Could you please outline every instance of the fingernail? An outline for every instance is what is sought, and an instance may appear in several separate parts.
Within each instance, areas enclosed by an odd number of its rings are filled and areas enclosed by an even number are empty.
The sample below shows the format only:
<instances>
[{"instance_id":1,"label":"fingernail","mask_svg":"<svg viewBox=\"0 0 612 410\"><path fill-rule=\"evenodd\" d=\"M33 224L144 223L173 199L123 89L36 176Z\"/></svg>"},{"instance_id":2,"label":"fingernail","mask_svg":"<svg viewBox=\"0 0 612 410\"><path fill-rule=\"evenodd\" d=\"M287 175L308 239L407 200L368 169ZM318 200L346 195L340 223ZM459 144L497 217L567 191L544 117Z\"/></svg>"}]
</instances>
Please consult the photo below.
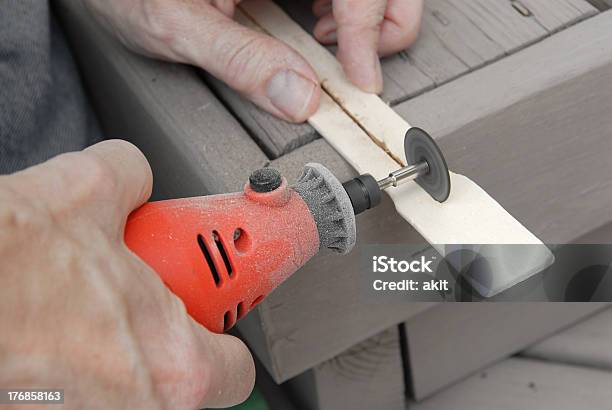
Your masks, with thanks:
<instances>
[{"instance_id":1,"label":"fingernail","mask_svg":"<svg viewBox=\"0 0 612 410\"><path fill-rule=\"evenodd\" d=\"M279 72L270 79L267 86L267 95L273 105L284 114L293 119L297 119L304 118L308 107L318 85L313 81L292 70L286 69Z\"/></svg>"}]
</instances>

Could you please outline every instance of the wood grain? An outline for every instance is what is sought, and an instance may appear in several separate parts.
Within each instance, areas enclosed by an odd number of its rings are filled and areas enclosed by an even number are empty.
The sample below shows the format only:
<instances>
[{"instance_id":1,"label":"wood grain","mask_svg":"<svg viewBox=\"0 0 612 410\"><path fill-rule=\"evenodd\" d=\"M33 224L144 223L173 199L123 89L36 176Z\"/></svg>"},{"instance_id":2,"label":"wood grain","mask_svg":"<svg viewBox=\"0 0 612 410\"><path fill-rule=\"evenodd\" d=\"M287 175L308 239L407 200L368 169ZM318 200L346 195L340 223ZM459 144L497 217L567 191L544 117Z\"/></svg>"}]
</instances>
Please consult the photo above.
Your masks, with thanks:
<instances>
[{"instance_id":1,"label":"wood grain","mask_svg":"<svg viewBox=\"0 0 612 410\"><path fill-rule=\"evenodd\" d=\"M392 410L404 410L405 404L402 361L397 327L393 327L348 349L344 352L287 382L285 386L296 402L301 404L301 408L307 410L335 410L340 409L363 410L379 409Z\"/></svg>"},{"instance_id":2,"label":"wood grain","mask_svg":"<svg viewBox=\"0 0 612 410\"><path fill-rule=\"evenodd\" d=\"M451 168L473 179L547 243L566 243L612 220L612 216L603 204L612 202L612 183L608 177L612 172L609 154L612 150L612 119L608 114L612 106L612 99L608 85L612 83L612 13L606 12L587 21L563 31L523 51L397 107L398 113L433 134L442 148ZM572 162L590 163L589 167L571 170L563 165ZM534 197L539 203L534 207Z\"/></svg>"},{"instance_id":3,"label":"wood grain","mask_svg":"<svg viewBox=\"0 0 612 410\"><path fill-rule=\"evenodd\" d=\"M601 369L612 371L612 351L610 347L612 343L612 309L608 308L601 312L567 329L552 336L522 352L521 355L526 357L543 360Z\"/></svg>"},{"instance_id":4,"label":"wood grain","mask_svg":"<svg viewBox=\"0 0 612 410\"><path fill-rule=\"evenodd\" d=\"M445 303L428 310L406 322L406 348L409 353L411 375L408 386L417 400L422 400L443 388L505 357L509 356L580 319L606 307L603 303L566 304L556 303L499 303L467 303L459 304Z\"/></svg>"},{"instance_id":5,"label":"wood grain","mask_svg":"<svg viewBox=\"0 0 612 410\"><path fill-rule=\"evenodd\" d=\"M505 410L528 409L551 410L573 410L578 409L601 410L609 409L612 398L612 374L598 370L518 358L511 358L493 366L451 387L420 403L409 403L407 410Z\"/></svg>"},{"instance_id":6,"label":"wood grain","mask_svg":"<svg viewBox=\"0 0 612 410\"><path fill-rule=\"evenodd\" d=\"M520 3L531 13L527 16L521 15L509 0L464 0L460 1L442 0L427 0L425 4L421 35L415 44L409 49L384 59L382 65L385 84L381 98L392 106L414 97L538 41L550 34L593 15L597 10L584 0L528 0ZM290 125L272 117L257 108L252 104L239 98L233 91L221 87L219 94L234 113L249 130L263 149L271 158L275 158L311 141L317 136L313 129L307 126ZM308 32L312 32L315 23L310 0L295 1L283 0L278 2L285 11ZM210 84L216 88L214 81Z\"/></svg>"},{"instance_id":7,"label":"wood grain","mask_svg":"<svg viewBox=\"0 0 612 410\"><path fill-rule=\"evenodd\" d=\"M269 160L211 91L204 87L196 72L189 67L166 63L139 56L129 51L95 22L77 0L63 0L55 7L62 18L82 70L86 73L85 77L97 113L107 136L129 140L144 152L154 171L154 196L158 198L200 195L233 191L241 188L252 170L262 166Z\"/></svg>"}]
</instances>

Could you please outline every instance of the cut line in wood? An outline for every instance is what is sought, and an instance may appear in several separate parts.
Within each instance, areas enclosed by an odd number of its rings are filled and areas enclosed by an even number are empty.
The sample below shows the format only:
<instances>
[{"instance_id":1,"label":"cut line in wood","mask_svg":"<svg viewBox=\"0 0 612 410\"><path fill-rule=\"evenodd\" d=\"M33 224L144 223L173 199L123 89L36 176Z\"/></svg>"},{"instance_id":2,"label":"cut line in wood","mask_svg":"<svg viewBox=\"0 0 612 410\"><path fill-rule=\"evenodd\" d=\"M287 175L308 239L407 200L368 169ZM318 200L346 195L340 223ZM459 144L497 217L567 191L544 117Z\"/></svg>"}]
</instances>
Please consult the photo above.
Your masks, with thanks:
<instances>
[{"instance_id":1,"label":"cut line in wood","mask_svg":"<svg viewBox=\"0 0 612 410\"><path fill-rule=\"evenodd\" d=\"M376 95L363 92L349 82L337 60L276 5L269 0L249 0L240 4L240 9L254 22L269 34L283 41L307 58L319 76L324 92L320 109L309 119L309 123L360 173L370 173L378 179L398 168L398 162L405 164L403 144L404 133L412 126ZM398 212L407 220L441 253L445 254L444 244L482 244L489 243L542 244L538 239L510 215L483 190L467 178L456 174L451 174L453 188L450 199L443 204L436 203L419 185L409 184L392 190L388 193L394 201Z\"/></svg>"}]
</instances>

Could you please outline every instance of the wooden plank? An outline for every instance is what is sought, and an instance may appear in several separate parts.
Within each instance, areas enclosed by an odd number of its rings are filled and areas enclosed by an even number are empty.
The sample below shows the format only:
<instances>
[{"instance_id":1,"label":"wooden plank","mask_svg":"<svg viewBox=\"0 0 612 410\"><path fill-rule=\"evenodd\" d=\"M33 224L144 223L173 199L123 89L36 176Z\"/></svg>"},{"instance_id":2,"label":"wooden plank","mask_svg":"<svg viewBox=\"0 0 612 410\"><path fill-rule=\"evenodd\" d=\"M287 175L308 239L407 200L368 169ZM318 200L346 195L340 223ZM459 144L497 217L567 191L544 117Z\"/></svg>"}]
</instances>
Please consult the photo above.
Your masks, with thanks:
<instances>
[{"instance_id":1,"label":"wooden plank","mask_svg":"<svg viewBox=\"0 0 612 410\"><path fill-rule=\"evenodd\" d=\"M422 400L443 388L503 358L511 355L580 319L606 307L603 303L562 304L558 303L464 303L459 305L450 303L440 304L405 322L406 342L410 365L409 389L417 400Z\"/></svg>"},{"instance_id":2,"label":"wooden plank","mask_svg":"<svg viewBox=\"0 0 612 410\"><path fill-rule=\"evenodd\" d=\"M310 142L319 137L314 129L306 123L300 124L294 124L277 118L261 109L218 80L209 75L205 75L207 82L216 92L226 105L239 120L270 159L274 159Z\"/></svg>"},{"instance_id":3,"label":"wooden plank","mask_svg":"<svg viewBox=\"0 0 612 410\"><path fill-rule=\"evenodd\" d=\"M547 33L546 29L537 23L535 19L521 15L513 6L510 1L475 0L470 1L464 0L461 4L461 11L483 31L488 36L501 46L508 53L514 52L544 37Z\"/></svg>"},{"instance_id":4,"label":"wooden plank","mask_svg":"<svg viewBox=\"0 0 612 410\"><path fill-rule=\"evenodd\" d=\"M290 278L259 305L260 325L265 334L257 340L259 349L267 352L270 356L268 361L262 359L274 378L280 382L295 376L323 361L339 354L351 346L433 306L433 303L398 302L394 300L364 301L360 284L355 275L361 269L360 256L368 244L381 243L381 232L384 232L384 243L393 244L411 243L416 244L425 242L407 222L397 215L390 200L384 196L383 203L376 209L358 216L358 227L357 244L350 257L341 257L328 253L321 253ZM291 153L271 162L271 166L280 170L291 182L297 179L305 163L315 161L324 164L341 180L348 180L356 175L355 171L325 140L319 139ZM252 332L244 332L250 342ZM238 327L242 330L243 322L239 322ZM250 316L242 320L251 322Z\"/></svg>"},{"instance_id":5,"label":"wooden plank","mask_svg":"<svg viewBox=\"0 0 612 410\"><path fill-rule=\"evenodd\" d=\"M296 24L277 6L269 1L252 0L241 3L241 7L248 16L270 34L286 42L308 59L321 79L323 89L333 100L324 94L321 98L320 109L307 121L360 173L369 173L379 180L399 168L399 163L404 163L404 134L411 126L377 96L363 92L348 81L338 61ZM450 181L453 188L448 199L441 205L416 183L402 185L388 192L399 214L411 224L441 255L445 255L450 244L529 244L538 253L532 258L504 273L498 272L485 287L471 278L467 278L482 296L489 297L499 293L549 266L554 258L546 246L509 214L483 190L467 178L451 172Z\"/></svg>"},{"instance_id":6,"label":"wooden plank","mask_svg":"<svg viewBox=\"0 0 612 410\"><path fill-rule=\"evenodd\" d=\"M309 119L309 123L360 173L368 172L377 178L382 178L399 167L393 160L405 163L403 138L410 125L377 96L363 92L349 82L340 65L329 53L270 1L251 0L241 3L240 7L256 22L268 32L301 52L311 63L321 79L322 87L333 99L323 96L320 109ZM438 203L416 184L406 184L389 192L400 214L414 226L442 255L446 252L443 244L464 243L477 244L492 243L537 244L539 240L516 221L482 190L466 178L456 175L451 175L452 192L450 198L443 204ZM379 145L385 150L388 156L380 149Z\"/></svg>"},{"instance_id":7,"label":"wooden plank","mask_svg":"<svg viewBox=\"0 0 612 410\"><path fill-rule=\"evenodd\" d=\"M239 124L204 85L195 71L188 67L164 63L139 56L130 52L97 24L77 0L62 0L56 8L63 20L87 82L106 135L126 139L137 145L146 155L153 168L155 197L200 195L241 189L251 171L264 165L268 160Z\"/></svg>"},{"instance_id":8,"label":"wooden plank","mask_svg":"<svg viewBox=\"0 0 612 410\"><path fill-rule=\"evenodd\" d=\"M567 329L552 336L522 352L521 355L526 357L543 360L602 369L612 371L612 351L610 347L612 343L612 309L608 308L601 312Z\"/></svg>"},{"instance_id":9,"label":"wooden plank","mask_svg":"<svg viewBox=\"0 0 612 410\"><path fill-rule=\"evenodd\" d=\"M579 244L612 244L612 222L599 227L583 235L579 238L572 242L574 243Z\"/></svg>"},{"instance_id":10,"label":"wooden plank","mask_svg":"<svg viewBox=\"0 0 612 410\"><path fill-rule=\"evenodd\" d=\"M603 11L607 10L612 7L612 0L588 0L590 4L591 4L598 9L598 10Z\"/></svg>"},{"instance_id":11,"label":"wooden plank","mask_svg":"<svg viewBox=\"0 0 612 410\"><path fill-rule=\"evenodd\" d=\"M469 70L468 61L473 58L473 54L469 53L463 61L455 52L459 50L463 51L471 49L458 46L462 42L458 41L451 42L452 45L456 45L455 49L446 46L444 39L450 36L446 36L442 37L436 29L440 27L447 27L441 22L440 15L435 16L427 1L419 38L406 54L408 60L416 66L421 71L434 81L435 84L440 84L448 80L456 77Z\"/></svg>"},{"instance_id":12,"label":"wooden plank","mask_svg":"<svg viewBox=\"0 0 612 410\"><path fill-rule=\"evenodd\" d=\"M440 43L439 46L448 50L468 67L473 69L503 56L504 50L499 44L489 37L464 14L458 8L462 6L455 1L443 0L431 0L424 3L423 27L429 27ZM420 39L415 46L408 51L409 56L419 52L420 43L428 41ZM445 82L449 80L451 75L440 79ZM432 48L428 43L424 46Z\"/></svg>"},{"instance_id":13,"label":"wooden plank","mask_svg":"<svg viewBox=\"0 0 612 410\"><path fill-rule=\"evenodd\" d=\"M572 410L579 409L600 410L609 409L612 398L612 373L586 368L516 358L512 358L495 365L472 377L451 387L420 403L410 403L406 408L410 410L455 410L459 409L482 410L505 410L528 409L551 410Z\"/></svg>"},{"instance_id":14,"label":"wooden plank","mask_svg":"<svg viewBox=\"0 0 612 410\"><path fill-rule=\"evenodd\" d=\"M501 0L477 2L473 0L459 2L447 0L427 0L425 4L421 36L412 47L396 55L385 58L382 63L384 82L382 98L385 102L395 105L484 65L540 39L552 32L591 16L596 10L583 0L530 0L529 5L532 15L527 18L511 7L511 1ZM263 148L271 157L275 158L311 141L316 134L309 126L293 126L271 117L255 107L249 102L236 98L232 92L222 88L220 94L232 110L260 143ZM278 2L307 32L311 32L316 20L311 11L312 1L282 1Z\"/></svg>"},{"instance_id":15,"label":"wooden plank","mask_svg":"<svg viewBox=\"0 0 612 410\"><path fill-rule=\"evenodd\" d=\"M346 351L287 382L285 387L303 410L335 410L340 409L369 410L377 408L388 410L404 410L405 404L402 361L397 327L393 327L373 337L350 348Z\"/></svg>"},{"instance_id":16,"label":"wooden plank","mask_svg":"<svg viewBox=\"0 0 612 410\"><path fill-rule=\"evenodd\" d=\"M612 143L609 132L612 127L612 96L609 85L612 81L612 13L606 12L555 35L531 47L397 107L398 113L435 136L445 154L451 168L473 179L547 243L566 243L611 221L611 216L604 204L612 202L612 183L608 177L612 172L612 163L609 159ZM589 167L579 168L563 166L570 163L589 163ZM534 198L538 198L538 205L534 206Z\"/></svg>"},{"instance_id":17,"label":"wooden plank","mask_svg":"<svg viewBox=\"0 0 612 410\"><path fill-rule=\"evenodd\" d=\"M585 1L579 0L555 0L554 4L551 8L550 2L544 2L541 0L521 0L517 2L526 7L538 23L544 27L549 32L554 32L592 16L597 14L597 9Z\"/></svg>"}]
</instances>

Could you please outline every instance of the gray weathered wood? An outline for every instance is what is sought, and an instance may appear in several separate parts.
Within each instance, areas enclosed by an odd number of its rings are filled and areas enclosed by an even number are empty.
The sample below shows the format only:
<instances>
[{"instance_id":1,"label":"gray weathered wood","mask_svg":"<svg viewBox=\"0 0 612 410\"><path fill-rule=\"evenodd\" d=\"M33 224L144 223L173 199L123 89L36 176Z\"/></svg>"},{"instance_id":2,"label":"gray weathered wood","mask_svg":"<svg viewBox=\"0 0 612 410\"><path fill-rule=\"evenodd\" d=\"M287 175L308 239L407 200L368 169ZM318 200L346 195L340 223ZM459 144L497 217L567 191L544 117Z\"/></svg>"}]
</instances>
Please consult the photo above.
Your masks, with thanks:
<instances>
[{"instance_id":1,"label":"gray weathered wood","mask_svg":"<svg viewBox=\"0 0 612 410\"><path fill-rule=\"evenodd\" d=\"M378 409L393 410L404 410L405 404L403 369L397 327L393 327L371 338L352 347L335 357L316 366L286 383L285 387L303 410L335 410L339 409L364 410Z\"/></svg>"},{"instance_id":2,"label":"gray weathered wood","mask_svg":"<svg viewBox=\"0 0 612 410\"><path fill-rule=\"evenodd\" d=\"M319 137L315 130L306 123L300 124L290 123L277 118L256 106L223 83L209 75L205 75L208 83L231 110L233 114L241 121L243 126L250 131L251 135L268 157L274 159L314 140Z\"/></svg>"},{"instance_id":3,"label":"gray weathered wood","mask_svg":"<svg viewBox=\"0 0 612 410\"><path fill-rule=\"evenodd\" d=\"M153 168L155 195L159 197L216 193L240 189L252 170L262 166L269 161L249 136L203 83L196 72L190 67L159 62L131 53L97 25L77 0L65 0L57 3L57 10L61 16L90 90L96 110L107 136L131 141L145 153Z\"/></svg>"},{"instance_id":4,"label":"gray weathered wood","mask_svg":"<svg viewBox=\"0 0 612 410\"><path fill-rule=\"evenodd\" d=\"M612 244L612 222L595 229L587 233L574 241L574 243L581 244Z\"/></svg>"},{"instance_id":5,"label":"gray weathered wood","mask_svg":"<svg viewBox=\"0 0 612 410\"><path fill-rule=\"evenodd\" d=\"M398 106L396 110L412 124L426 129L435 136L447 158L450 168L473 179L515 216L547 243L566 243L612 220L612 216L603 204L612 202L612 184L608 176L612 173L612 162L609 154L612 150L612 117L608 114L612 108L612 96L609 86L612 82L612 13L607 12L561 32L521 52ZM582 169L563 166L570 163L590 163Z\"/></svg>"},{"instance_id":6,"label":"gray weathered wood","mask_svg":"<svg viewBox=\"0 0 612 410\"><path fill-rule=\"evenodd\" d=\"M597 14L597 9L585 1L554 1L552 6L541 0L520 0L519 2L526 7L533 15L537 22L545 28L549 32L554 32L573 24L583 19Z\"/></svg>"},{"instance_id":7,"label":"gray weathered wood","mask_svg":"<svg viewBox=\"0 0 612 410\"><path fill-rule=\"evenodd\" d=\"M592 303L574 304L548 303L468 303L458 304L446 303L438 305L405 322L406 343L410 364L409 388L415 399L420 400L504 357L508 356L574 322L605 307L605 304Z\"/></svg>"},{"instance_id":8,"label":"gray weathered wood","mask_svg":"<svg viewBox=\"0 0 612 410\"><path fill-rule=\"evenodd\" d=\"M280 288L260 304L260 321L265 334L257 338L250 338L251 334L243 331L252 344L269 353L270 362L264 362L277 381L283 381L298 374L322 361L340 353L349 347L432 306L432 303L405 303L382 300L377 303L367 302L363 299L361 285L356 276L361 268L360 249L370 243L424 243L423 239L401 218L394 212L392 202L386 197L377 209L358 217L358 239L356 248L350 256L343 257L326 252L313 259L302 269L282 284ZM305 163L315 161L325 164L340 180L347 180L355 175L354 170L323 140L317 140L273 162L270 165L278 169L292 182L298 177ZM239 322L238 327L242 330L243 323Z\"/></svg>"},{"instance_id":9,"label":"gray weathered wood","mask_svg":"<svg viewBox=\"0 0 612 410\"><path fill-rule=\"evenodd\" d=\"M508 0L465 0L460 2L448 0L427 0L425 5L421 36L410 49L383 59L383 73L385 84L382 97L391 104L399 103L440 85L535 42L553 32L593 15L598 11L584 0L532 0L528 5L532 15L522 16ZM310 126L295 126L269 116L249 102L239 99L233 91L222 87L218 89L226 103L260 143L263 148L271 157L275 158L311 141L317 136ZM310 9L312 1L293 1L283 0L279 2L291 16L308 31L312 31L316 21Z\"/></svg>"},{"instance_id":10,"label":"gray weathered wood","mask_svg":"<svg viewBox=\"0 0 612 410\"><path fill-rule=\"evenodd\" d=\"M521 52L459 79L400 106L399 111L409 121L430 130L438 139L452 168L473 178L535 233L548 241L569 242L607 222L611 217L603 204L612 202L612 188L606 176L612 174L610 161L612 118L607 114L612 106L612 94L604 84L612 84L611 24L612 14L605 13L551 37ZM351 278L359 263L359 246L350 259L325 254L317 257L262 304L262 325L266 331L265 345L270 355L268 366L277 380L284 380L342 351L356 341L392 325L405 313L390 305L371 306L360 303L358 286ZM414 243L419 240L404 221L396 217L386 201L381 207L359 217L358 236L365 242L397 242ZM350 169L324 141L318 140L274 162L285 172L298 173L304 163L315 160L328 166L342 178L352 176ZM564 161L568 159L594 164L596 171L589 167L567 168Z\"/></svg>"},{"instance_id":11,"label":"gray weathered wood","mask_svg":"<svg viewBox=\"0 0 612 410\"><path fill-rule=\"evenodd\" d=\"M520 353L526 357L575 365L603 369L612 371L612 309L607 309L567 329L552 336Z\"/></svg>"},{"instance_id":12,"label":"gray weathered wood","mask_svg":"<svg viewBox=\"0 0 612 410\"><path fill-rule=\"evenodd\" d=\"M508 410L527 409L550 410L574 410L578 409L599 410L609 409L612 398L612 373L592 369L518 358L511 358L493 366L451 387L420 403L409 403L407 410Z\"/></svg>"},{"instance_id":13,"label":"gray weathered wood","mask_svg":"<svg viewBox=\"0 0 612 410\"><path fill-rule=\"evenodd\" d=\"M611 6L612 8L612 0L588 0L590 4L591 4L599 10L603 11L608 10Z\"/></svg>"}]
</instances>

